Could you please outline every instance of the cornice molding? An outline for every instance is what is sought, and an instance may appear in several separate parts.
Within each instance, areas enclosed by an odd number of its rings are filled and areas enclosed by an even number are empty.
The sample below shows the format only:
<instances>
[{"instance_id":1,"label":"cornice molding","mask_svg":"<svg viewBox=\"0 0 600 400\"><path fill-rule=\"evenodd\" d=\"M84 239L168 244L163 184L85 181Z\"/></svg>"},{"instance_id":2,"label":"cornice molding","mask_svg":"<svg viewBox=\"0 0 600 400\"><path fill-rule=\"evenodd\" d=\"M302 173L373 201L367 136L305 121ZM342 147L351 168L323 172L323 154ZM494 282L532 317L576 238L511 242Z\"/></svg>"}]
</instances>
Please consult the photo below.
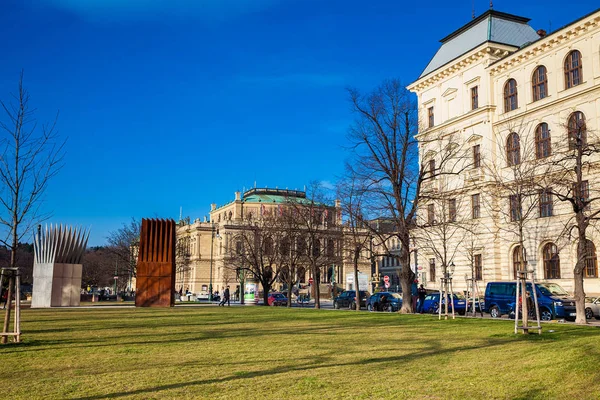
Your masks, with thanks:
<instances>
[{"instance_id":1,"label":"cornice molding","mask_svg":"<svg viewBox=\"0 0 600 400\"><path fill-rule=\"evenodd\" d=\"M559 31L552 33L545 38L537 41L530 45L514 52L508 57L495 63L488 67L491 75L497 75L516 65L521 64L537 56L562 45L567 42L573 39L596 29L600 26L600 12L578 23L567 27Z\"/></svg>"},{"instance_id":2,"label":"cornice molding","mask_svg":"<svg viewBox=\"0 0 600 400\"><path fill-rule=\"evenodd\" d=\"M472 51L462 56L415 82L407 87L411 92L420 92L442 80L463 70L467 67L477 63L485 57L494 57L501 58L506 56L516 49L515 47L491 42L486 42Z\"/></svg>"}]
</instances>

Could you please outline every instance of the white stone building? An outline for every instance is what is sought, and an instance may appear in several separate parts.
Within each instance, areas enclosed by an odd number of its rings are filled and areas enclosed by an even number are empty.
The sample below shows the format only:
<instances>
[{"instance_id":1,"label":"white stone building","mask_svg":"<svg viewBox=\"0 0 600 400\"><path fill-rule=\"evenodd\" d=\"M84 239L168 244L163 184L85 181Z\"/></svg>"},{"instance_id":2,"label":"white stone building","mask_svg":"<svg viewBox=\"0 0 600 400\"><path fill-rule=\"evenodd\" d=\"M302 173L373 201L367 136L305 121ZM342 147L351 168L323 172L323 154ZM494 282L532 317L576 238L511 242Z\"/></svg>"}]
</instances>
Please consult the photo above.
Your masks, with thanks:
<instances>
[{"instance_id":1,"label":"white stone building","mask_svg":"<svg viewBox=\"0 0 600 400\"><path fill-rule=\"evenodd\" d=\"M434 223L439 215L467 222L475 231L475 235L450 241L453 257L445 263L455 263L454 286L459 290L465 288L465 274L470 274L472 264L481 290L488 281L514 279L514 268L520 262L516 236L510 232L511 221L501 216L513 212L508 196L499 195L491 169L508 179L511 164L523 164L541 172L557 148L569 145L569 124L581 126L583 120L589 136L600 133L600 9L550 34L530 27L528 19L490 10L444 38L439 49L418 79L407 88L418 95L419 114L422 127L418 135L421 163L435 169L441 153L434 139L451 135L468 159L469 167L455 176L432 178L426 182L426 189L448 194L455 202L442 210L432 204L424 204L420 210L420 218ZM539 193L536 215L531 215L526 227L525 244L529 266L535 269L537 279L555 282L572 292L577 243L560 234L567 220L573 217L572 207L556 198ZM438 287L441 270L441 261L434 251L418 245L419 274L430 287ZM585 274L585 289L587 294L600 294L596 250L589 253ZM600 192L600 173L592 167L583 172L589 185L586 195L593 198ZM600 244L600 233L596 227L588 229L588 235L597 248ZM591 205L600 208L599 201Z\"/></svg>"}]
</instances>

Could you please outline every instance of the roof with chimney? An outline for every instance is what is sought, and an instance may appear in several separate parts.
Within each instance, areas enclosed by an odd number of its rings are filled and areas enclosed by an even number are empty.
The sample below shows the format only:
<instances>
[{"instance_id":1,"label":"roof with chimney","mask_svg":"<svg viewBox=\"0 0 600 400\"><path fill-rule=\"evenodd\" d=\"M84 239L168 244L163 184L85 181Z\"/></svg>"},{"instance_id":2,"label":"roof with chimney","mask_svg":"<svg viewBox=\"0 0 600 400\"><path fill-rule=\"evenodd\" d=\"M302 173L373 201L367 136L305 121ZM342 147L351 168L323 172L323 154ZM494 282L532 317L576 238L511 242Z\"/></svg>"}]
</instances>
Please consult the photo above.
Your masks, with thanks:
<instances>
[{"instance_id":1,"label":"roof with chimney","mask_svg":"<svg viewBox=\"0 0 600 400\"><path fill-rule=\"evenodd\" d=\"M440 40L441 46L419 77L419 79L436 70L486 42L498 43L519 48L535 41L540 38L534 29L528 25L530 19L492 10L486 12L444 38Z\"/></svg>"}]
</instances>

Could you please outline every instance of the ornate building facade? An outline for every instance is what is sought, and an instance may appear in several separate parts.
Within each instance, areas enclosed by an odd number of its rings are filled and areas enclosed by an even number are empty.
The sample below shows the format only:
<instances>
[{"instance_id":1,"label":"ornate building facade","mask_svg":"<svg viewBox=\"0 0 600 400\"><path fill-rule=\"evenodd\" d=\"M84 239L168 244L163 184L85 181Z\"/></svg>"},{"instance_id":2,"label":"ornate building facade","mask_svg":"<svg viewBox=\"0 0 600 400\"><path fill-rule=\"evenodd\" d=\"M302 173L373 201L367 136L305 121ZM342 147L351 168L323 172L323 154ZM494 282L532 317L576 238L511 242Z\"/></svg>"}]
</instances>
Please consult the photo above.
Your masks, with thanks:
<instances>
[{"instance_id":1,"label":"ornate building facade","mask_svg":"<svg viewBox=\"0 0 600 400\"><path fill-rule=\"evenodd\" d=\"M221 206L212 203L209 220L181 221L177 230L178 250L176 289L188 290L193 293L208 293L211 284L214 291L221 292L227 285L234 289L239 284L236 268L231 259L231 252L240 246L236 241L239 233L253 221L259 221L266 216L281 215L292 205L317 204L308 198L303 191L261 188L255 188L242 193L236 191L234 200ZM319 246L322 252L327 253L334 262L322 267L319 282L322 295L330 294L332 285L345 288L347 275L352 269L345 255L342 235L343 229L340 202L336 201L333 205L317 205L313 215L317 227L322 233ZM309 264L299 266L297 273L300 287L305 287L312 276ZM372 276L368 252L364 252L360 265L361 272ZM281 290L284 286L283 282L275 281L274 290Z\"/></svg>"},{"instance_id":2,"label":"ornate building facade","mask_svg":"<svg viewBox=\"0 0 600 400\"><path fill-rule=\"evenodd\" d=\"M444 260L433 247L442 245L439 239L418 243L418 270L421 280L433 287L438 286L443 263L447 268L452 264L455 288L463 289L466 283L465 276L477 278L483 290L487 281L515 279L515 269L524 262L535 271L536 279L558 283L569 291L573 289L573 270L576 260L577 241L565 233L574 216L572 205L557 196L551 188L543 189L543 182L559 172L552 165L560 154L568 154L580 133L579 139L600 142L600 9L566 26L548 34L529 25L529 19L490 10L441 40L441 46L421 75L408 89L417 94L421 127L418 136L421 164L431 169L431 176L424 184L425 192L446 194L443 208L431 201L421 207L419 218L433 226L441 221L462 222L470 232L454 236L448 242L452 257ZM590 241L584 274L584 285L587 293L600 294L596 249L600 244L600 234L596 225L587 230ZM436 174L442 156L436 142L449 135L460 149L460 154L466 161L457 174ZM582 197L593 199L600 193L599 155L593 153L584 172L585 187L580 188ZM509 192L519 184L516 173L517 168L522 179L529 179L541 188L535 192L526 193L529 204L521 204L521 197ZM515 227L520 223L523 227L523 253ZM588 214L600 208L600 202L592 202ZM503 181L505 190L499 187L499 178Z\"/></svg>"}]
</instances>

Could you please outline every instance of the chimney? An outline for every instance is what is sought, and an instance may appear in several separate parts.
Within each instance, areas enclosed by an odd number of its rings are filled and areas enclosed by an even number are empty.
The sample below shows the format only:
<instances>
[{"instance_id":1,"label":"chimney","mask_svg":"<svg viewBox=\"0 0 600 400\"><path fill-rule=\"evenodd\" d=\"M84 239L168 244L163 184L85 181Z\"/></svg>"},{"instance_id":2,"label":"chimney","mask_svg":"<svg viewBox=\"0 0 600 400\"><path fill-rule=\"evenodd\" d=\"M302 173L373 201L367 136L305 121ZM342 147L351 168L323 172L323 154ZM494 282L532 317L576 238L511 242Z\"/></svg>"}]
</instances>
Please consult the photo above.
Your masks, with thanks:
<instances>
[{"instance_id":1,"label":"chimney","mask_svg":"<svg viewBox=\"0 0 600 400\"><path fill-rule=\"evenodd\" d=\"M537 31L537 35L538 34L540 38L544 38L547 34L546 30L540 29Z\"/></svg>"},{"instance_id":2,"label":"chimney","mask_svg":"<svg viewBox=\"0 0 600 400\"><path fill-rule=\"evenodd\" d=\"M241 199L241 193L238 191L236 191L235 194L235 199L236 201L240 201Z\"/></svg>"}]
</instances>

